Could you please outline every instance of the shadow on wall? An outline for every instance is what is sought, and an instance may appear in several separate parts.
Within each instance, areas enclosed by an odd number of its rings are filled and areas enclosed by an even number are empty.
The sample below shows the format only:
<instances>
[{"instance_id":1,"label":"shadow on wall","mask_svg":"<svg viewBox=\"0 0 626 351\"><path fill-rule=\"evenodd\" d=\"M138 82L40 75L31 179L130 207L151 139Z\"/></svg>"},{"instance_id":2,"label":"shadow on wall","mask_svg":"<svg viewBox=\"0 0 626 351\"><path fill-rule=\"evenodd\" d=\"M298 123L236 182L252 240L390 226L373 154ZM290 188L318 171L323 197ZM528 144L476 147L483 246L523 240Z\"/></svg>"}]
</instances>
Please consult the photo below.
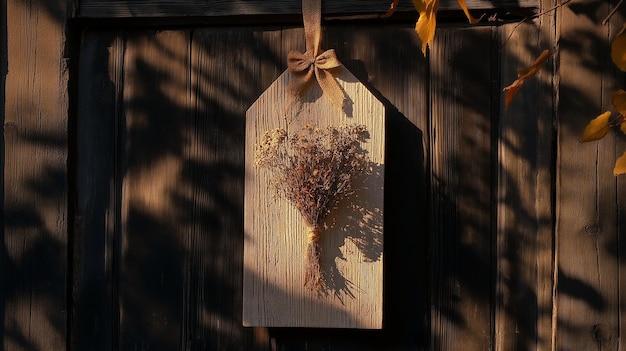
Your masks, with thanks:
<instances>
[{"instance_id":1,"label":"shadow on wall","mask_svg":"<svg viewBox=\"0 0 626 351\"><path fill-rule=\"evenodd\" d=\"M44 350L46 346L40 338L34 338L28 330L36 327L52 345L63 344L67 312L64 307L66 295L64 282L66 277L66 247L50 229L50 216L59 215L57 201L64 198L66 189L65 183L66 175L50 163L36 178L22 179L21 184L5 187L4 198L4 226L0 256L2 277L2 323L3 331L0 341L4 346L36 350ZM55 135L45 135L22 133L13 124L5 124L4 136L7 147L6 152L14 152L17 157L31 154L15 147L18 137L31 148L43 153L47 150L63 150L65 146L63 139ZM16 166L13 159L12 166Z\"/></svg>"},{"instance_id":2,"label":"shadow on wall","mask_svg":"<svg viewBox=\"0 0 626 351\"><path fill-rule=\"evenodd\" d=\"M505 313L519 328L517 350L530 350L537 339L536 320L552 311L539 307L535 283L518 277L535 268L518 251L539 250L532 233L546 222L524 207L523 190L515 186L518 176L504 172L498 176L509 185L498 204L515 213L517 226L506 228L506 251L497 252L492 185L501 166L493 153L498 117L499 76L482 60L494 53L475 51L474 42L493 50L491 30L460 35L467 44L459 52L439 53L449 61L437 63L422 59L411 26L373 28L357 24L328 28L340 57L355 57L343 63L385 103L387 130L385 197L385 246L384 329L380 331L309 329L250 329L241 327L242 230L244 119L246 109L285 67L281 40L292 32L276 30L261 34L254 28L218 28L156 32L151 30L85 31L80 59L77 127L78 149L76 172L76 246L75 307L72 327L76 349L88 348L97 339L102 350L114 348L117 339L123 348L176 349L270 349L272 343L285 350L336 348L360 350L443 348L445 340L434 332L433 319L471 333L474 321L467 319L467 304L491 311L494 303L503 304ZM63 279L66 248L48 231L41 207L10 202L19 187L5 186L4 231L1 251L3 335L0 344L38 350L28 333L30 327L46 325L62 334L66 323L51 306L63 306L67 298ZM50 166L34 179L24 179L24 187L36 202L51 203L64 192L64 172ZM415 91L398 91L393 76L414 75L436 89L417 98L443 102L426 109L440 120L407 113ZM565 272L560 275L560 291L599 311L607 308L606 298L590 284ZM64 140L55 135L21 134L5 124L4 142L17 137L34 148L65 148ZM561 86L562 103L601 109L582 91L573 86ZM538 167L535 148L506 139L499 141L532 167ZM31 326L20 324L29 299L47 300L51 310L42 312ZM497 296L493 270L502 265L510 266L509 279L503 280L512 297ZM508 134L518 138L540 133L529 124ZM525 66L520 58L499 53L512 66ZM579 33L584 42L604 43L591 33ZM366 49L356 48L361 31L368 33ZM591 55L583 64L594 71L601 63ZM454 120L453 104L464 112L463 118ZM547 91L549 82L535 81L537 90ZM6 56L2 56L2 78L6 80ZM563 47L575 50L579 42L564 42ZM451 71L459 85L441 85L450 80ZM21 237L36 238L21 248ZM423 131L415 125L416 120L425 121ZM619 257L614 245L605 249ZM576 132L579 125L562 124ZM609 50L602 44L594 52ZM538 49L529 45L528 53ZM444 131L448 127L460 133Z\"/></svg>"},{"instance_id":3,"label":"shadow on wall","mask_svg":"<svg viewBox=\"0 0 626 351\"><path fill-rule=\"evenodd\" d=\"M85 273L77 298L114 306L118 297L122 318L117 326L115 318L89 313L91 304L78 303L76 343L93 341L92 335L105 342L118 332L123 347L168 345L172 348L181 339L191 347L203 345L221 349L245 344L249 348L267 348L270 344L255 341L259 335L253 330L241 328L241 275L242 243L236 234L243 226L240 212L243 187L243 119L245 109L273 78L273 74L253 89L247 82L256 82L255 76L264 76L263 69L278 73L274 48L265 47L251 30L225 30L219 31L145 32L91 33L86 36L81 67L83 74L102 78L82 80L79 115L100 116L78 126L89 132L79 138L79 144L91 145L94 139L101 141L93 152L102 154L109 164L100 169L91 167L89 150L78 158L85 164L79 170L79 198L91 193L91 179L100 179L96 172L107 175L97 196L79 206L79 212L87 213L85 228L91 228L104 238L84 257L103 257L104 266L92 266L93 274ZM410 320L419 325L411 313L422 308L424 298L415 296L422 279L414 279L417 272L423 273L425 255L426 245L411 245L419 240L407 226L418 227L426 212L417 202L424 197L424 185L396 186L386 183L386 192L394 198L394 192L405 199L401 202L385 203L395 214L387 215L388 226L404 233L385 242L388 248L401 250L407 254L386 258L387 271L400 270L413 278L408 282L403 278L386 280L408 305L397 299L386 300L388 325L393 326ZM387 171L398 175L407 181L424 180L422 143L420 131L388 103L387 124L395 138L389 142L390 153ZM398 338L377 344L364 337L375 332L350 332L338 342L334 331L291 330L292 335L300 335L300 342L310 343L313 336L328 335L324 342L352 344L378 350L390 344L415 344L414 327L405 326L385 332ZM89 287L90 278L104 290L109 290L108 271L119 273L119 285L97 298ZM102 230L104 213L117 213L112 234ZM90 328L94 319L107 323L113 326L109 336ZM224 51L218 44L235 40L240 46ZM281 339L281 332L271 330L267 337ZM260 64L246 61L250 57L262 57ZM181 62L191 62L192 68L180 68ZM187 69L193 72L192 76L175 73ZM112 116L118 116L117 126L111 124ZM393 158L401 153L404 157L394 163ZM122 92L119 83L123 77L125 84ZM102 85L102 81L112 80L113 84ZM233 75L247 78L233 81ZM286 338L274 342L289 344ZM191 97L181 96L181 89ZM120 75L111 66L123 71ZM124 67L114 66L123 61Z\"/></svg>"},{"instance_id":4,"label":"shadow on wall","mask_svg":"<svg viewBox=\"0 0 626 351\"><path fill-rule=\"evenodd\" d=\"M58 90L59 66L44 59L58 57L59 53L48 47L37 47L37 38L33 28L15 28L18 18L24 19L24 13L43 12L51 17L40 20L41 27L59 28L65 13L55 8L60 2L35 3L5 2L0 3L0 119L3 125L1 166L2 170L2 227L0 238L0 343L3 349L44 350L57 345L65 345L67 311L66 306L66 273L67 248L64 241L67 209L67 176L65 166L65 156L67 152L67 140L63 128L45 122L60 119L58 106L50 102L57 96L49 88L53 84ZM13 33L21 33L18 39L14 34L9 42L9 24ZM32 24L34 20L30 19L18 22ZM37 75L38 80L26 74ZM19 61L15 57L30 59Z\"/></svg>"}]
</instances>

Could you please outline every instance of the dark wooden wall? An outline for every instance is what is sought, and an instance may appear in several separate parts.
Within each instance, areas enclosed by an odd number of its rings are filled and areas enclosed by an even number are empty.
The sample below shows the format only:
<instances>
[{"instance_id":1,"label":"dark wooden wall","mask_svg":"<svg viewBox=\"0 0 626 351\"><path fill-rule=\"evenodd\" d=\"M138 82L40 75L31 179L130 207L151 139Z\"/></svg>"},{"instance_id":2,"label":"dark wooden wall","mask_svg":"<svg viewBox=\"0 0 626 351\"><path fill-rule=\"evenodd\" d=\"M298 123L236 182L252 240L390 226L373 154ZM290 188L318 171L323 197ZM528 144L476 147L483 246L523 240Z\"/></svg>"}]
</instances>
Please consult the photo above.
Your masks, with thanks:
<instances>
[{"instance_id":1,"label":"dark wooden wall","mask_svg":"<svg viewBox=\"0 0 626 351\"><path fill-rule=\"evenodd\" d=\"M247 239L242 227L244 120L246 110L283 70L287 51L303 45L301 28L267 27L201 27L160 31L142 30L86 30L82 39L78 84L77 153L77 225L75 254L83 269L77 272L75 332L78 348L88 347L97 336L105 343L116 338L122 349L248 349L274 347L291 350L343 347L360 350L414 349L429 345L435 349L486 349L494 342L496 309L518 301L496 299L497 239L494 216L499 207L495 177L505 176L508 152L496 156L500 97L500 28L492 27L441 29L428 60L421 57L411 24L376 26L354 23L350 25L328 25L323 42L337 50L345 65L387 105L388 136L385 191L385 329L381 331L284 330L242 329L241 320L242 242ZM534 345L539 307L523 300L526 316L505 312L514 328L524 325L520 343ZM536 286L515 276L528 292L527 300L537 295ZM534 244L519 250L522 255L536 256ZM527 271L526 262L514 263L516 269ZM523 196L515 191L506 196ZM501 281L503 288L512 284Z\"/></svg>"},{"instance_id":2,"label":"dark wooden wall","mask_svg":"<svg viewBox=\"0 0 626 351\"><path fill-rule=\"evenodd\" d=\"M426 337L417 335L426 319L425 305L427 273L427 183L423 132L415 124L425 125L427 113L427 72L410 28L392 25L383 32L363 26L347 28L340 26L328 28L325 41L337 49L347 67L371 86L375 80L388 90L411 91L419 97L405 96L403 113L386 99L388 128L398 137L391 141L387 170L397 181L386 184L387 198L400 200L386 202L387 249L399 252L386 257L386 290L396 297L386 303L386 323L399 327L382 331L280 330L251 329L241 327L242 294L243 194L244 111L284 69L284 57L295 43L302 44L303 32L300 28L202 28L160 31L88 31L84 34L80 65L78 121L77 234L76 256L84 269L77 273L76 339L81 350L99 337L105 345L109 340L119 338L122 349L146 348L175 349L267 349L272 342L280 349L300 349L311 343L326 347L343 343L354 349L386 349L392 345L416 347ZM381 45L399 55L410 55L423 64L400 64L382 80L382 64L368 69ZM400 42L385 44L387 36L397 37ZM112 326L106 332L99 325ZM387 98L383 92L376 91L381 98Z\"/></svg>"},{"instance_id":3,"label":"dark wooden wall","mask_svg":"<svg viewBox=\"0 0 626 351\"><path fill-rule=\"evenodd\" d=\"M68 236L71 229L69 200L68 139L69 78L68 61L65 50L65 25L69 14L63 1L12 1L2 0L0 4L0 83L3 93L0 98L3 127L3 154L1 162L3 169L3 216L0 246L0 317L0 343L5 350L64 350L67 344L68 291Z\"/></svg>"},{"instance_id":4,"label":"dark wooden wall","mask_svg":"<svg viewBox=\"0 0 626 351\"><path fill-rule=\"evenodd\" d=\"M413 29L415 13L400 9L397 20L354 20L344 16L383 13L389 4L363 3L360 11L326 8L326 15L338 17L327 23L322 46L336 49L341 62L386 105L387 144L385 189L384 328L380 330L242 328L243 208L245 111L285 68L286 52L303 48L303 33L292 1L254 7L251 18L237 13L246 2L216 2L190 18L147 19L196 8L192 0L178 7L166 2L85 2L3 0L0 15L3 122L3 225L0 264L1 345L9 350L621 350L622 307L620 190L624 181L611 175L612 164L626 144L614 134L600 143L584 145L576 141L586 122L610 106L610 93L624 82L611 66L607 42L621 26L623 15L615 15L608 26L598 25L612 8L605 2L570 4L552 11L558 1L542 1L536 9L530 1L500 3L497 14L546 12L522 27L511 21L471 27L457 20L456 1L442 2L443 17L431 51L423 58ZM529 64L546 47L555 53L535 79L526 83L513 104L505 110L501 90L516 78L516 69ZM467 2L470 8L495 13L492 1ZM281 10L274 23L263 17L275 7Z\"/></svg>"}]
</instances>

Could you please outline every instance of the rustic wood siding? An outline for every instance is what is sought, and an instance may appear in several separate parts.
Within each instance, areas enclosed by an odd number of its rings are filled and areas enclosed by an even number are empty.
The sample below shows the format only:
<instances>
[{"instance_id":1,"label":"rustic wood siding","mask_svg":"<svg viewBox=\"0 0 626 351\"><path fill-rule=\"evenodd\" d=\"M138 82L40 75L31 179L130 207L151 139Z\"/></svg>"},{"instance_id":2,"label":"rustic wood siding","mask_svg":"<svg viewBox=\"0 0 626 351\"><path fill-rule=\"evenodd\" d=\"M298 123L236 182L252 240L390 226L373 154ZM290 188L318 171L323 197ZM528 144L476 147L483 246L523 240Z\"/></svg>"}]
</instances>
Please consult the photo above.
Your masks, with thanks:
<instances>
[{"instance_id":1,"label":"rustic wood siding","mask_svg":"<svg viewBox=\"0 0 626 351\"><path fill-rule=\"evenodd\" d=\"M67 167L68 147L68 77L67 62L64 56L66 8L64 1L9 1L1 1L0 57L1 83L3 87L0 99L3 124L3 227L0 248L0 327L0 343L5 350L24 350L65 349L67 338L66 326L68 313L66 284L67 280L68 206L68 171Z\"/></svg>"},{"instance_id":2,"label":"rustic wood siding","mask_svg":"<svg viewBox=\"0 0 626 351\"><path fill-rule=\"evenodd\" d=\"M586 15L581 16L579 7L567 8L562 11L560 78L560 94L562 102L559 106L558 137L559 156L557 166L557 234L556 251L558 267L558 287L556 319L556 341L562 350L614 350L623 348L625 343L622 337L623 291L622 269L623 239L618 236L624 233L623 225L624 217L620 205L624 196L622 189L623 179L611 176L616 158L624 152L623 136L611 133L606 139L596 143L582 144L578 142L581 131L590 119L607 110L612 110L611 96L615 90L624 88L624 77L611 62L609 42L622 27L624 19L619 16L613 18L607 26L596 26L598 19L607 16L612 7L603 4L593 11L585 10Z\"/></svg>"},{"instance_id":3,"label":"rustic wood siding","mask_svg":"<svg viewBox=\"0 0 626 351\"><path fill-rule=\"evenodd\" d=\"M550 152L540 164L512 145L520 131L501 122L500 114L525 115L520 104L503 113L500 104L500 39L509 33L510 27L449 28L440 30L428 60L422 58L411 26L327 26L324 43L337 50L345 65L386 104L388 133L385 192L386 252L393 253L385 257L385 328L373 343L374 331L337 333L331 330L241 328L241 257L242 233L241 201L243 181L243 120L246 107L284 70L284 53L303 42L300 28L214 28L157 32L145 31L86 32L81 60L80 100L78 146L87 159L93 156L93 134L105 136L102 159L115 160L103 174L116 174L105 186L119 188L101 199L101 206L90 200L91 184L77 195L87 205L79 213L115 206L113 239L108 240L101 221L85 226L83 246L99 231L99 243L116 243L97 272L118 272L112 283L119 286L111 301L120 300L107 315L124 348L163 345L194 348L208 343L215 348L266 348L272 345L287 350L343 344L366 350L395 348L476 349L508 344L524 349L537 344L538 324L550 320L552 284L536 286L537 270L551 278L552 260L543 260L540 267L530 260L537 258L537 244L525 243L541 229L547 243L551 242L550 204L537 204L535 196L510 185L505 191L493 186L498 178L513 184L529 176L514 172L549 173ZM528 206L523 229L516 230L517 218L500 223L496 213L519 214L522 207ZM551 129L540 135L536 129L547 123L535 121L524 130L538 136L532 140L550 145ZM78 172L92 173L91 161L79 157ZM546 191L549 202L550 184L533 182ZM89 326L92 315L77 313L87 319L79 324ZM139 321L151 321L149 329L138 328ZM105 291L110 283L100 278L100 291ZM152 299L150 304L141 304L142 296ZM532 143L527 152L540 153ZM90 110L102 118L87 118ZM90 297L86 289L77 295Z\"/></svg>"},{"instance_id":4,"label":"rustic wood siding","mask_svg":"<svg viewBox=\"0 0 626 351\"><path fill-rule=\"evenodd\" d=\"M274 2L266 7L243 6L249 2L212 2L207 5L86 0L78 3L75 22L68 22L70 7L64 1L0 1L0 100L3 122L3 225L0 263L2 347L7 350L179 350L623 350L624 282L622 278L624 179L612 177L613 162L626 148L623 136L613 133L598 143L579 144L579 135L588 120L611 107L611 92L624 86L624 76L610 63L610 43L625 19L618 11L605 27L598 25L612 8L607 2L559 4L557 0L509 2L518 10L545 13L527 24L492 22L480 27L442 19L432 50L423 58L411 21L350 21L348 15L386 12L388 4L366 1L357 9L348 2L328 3L324 14L345 19L327 24L323 42L386 105L386 149L383 329L379 331L290 328L243 328L242 323L244 152L245 111L285 68L286 52L303 48L303 31L298 24L299 2ZM516 69L528 65L546 47L553 53L537 76L525 84L511 106L504 108L501 89L517 77ZM456 1L441 1L446 16L459 14ZM409 2L402 2L399 18L416 18ZM489 9L495 1L467 2L471 9ZM284 25L268 25L269 18L285 20Z\"/></svg>"},{"instance_id":5,"label":"rustic wood siding","mask_svg":"<svg viewBox=\"0 0 626 351\"><path fill-rule=\"evenodd\" d=\"M93 272L81 272L81 290L76 293L79 300L97 300L112 307L113 311L103 309L96 315L90 314L90 303L77 312L76 326L81 332L76 338L88 346L92 335L107 340L118 333L122 349L160 344L171 348L248 349L269 347L268 330L243 328L241 322L242 229L244 115L247 108L284 68L283 54L290 49L289 42L301 40L302 29L277 29L272 31L253 29L212 29L191 31L86 33L80 72L88 77L80 82L78 147L79 179L87 182L78 191L81 245L94 251L77 250L84 262L97 253L101 265L88 265ZM426 205L410 205L426 198L422 184L421 193L396 206L400 213L390 217L416 224L402 229L417 233L425 221L415 222L413 212L424 218ZM403 314L422 307L423 299L407 295L402 306L390 305L408 321L414 317ZM416 169L405 177L423 174L423 154L415 153L416 160L398 160L395 172L405 172L404 167L415 162ZM426 264L408 261L406 265L396 265L394 270L423 270ZM347 341L369 347L370 341L348 331ZM343 42L355 35L338 28L330 35ZM410 137L402 139L419 149L421 145L415 126ZM409 30L397 28L391 31L404 36L417 51ZM351 65L366 82L364 63L354 61ZM107 332L92 326L94 317L114 329ZM275 338L274 343L284 343L287 348L300 348L285 338ZM426 259L423 254L407 255L408 259ZM404 334L397 342L404 343L410 340L410 334ZM102 179L100 188L86 179ZM301 342L310 342L318 337L302 336ZM110 160L98 166L93 163L95 159ZM406 123L392 110L398 121L388 123ZM405 247L401 240L395 239L397 248ZM113 286L112 296L106 296L109 285ZM152 295L150 305L140 302ZM118 271L110 280L105 273ZM113 223L106 225L108 216L113 216ZM399 280L394 291L405 285ZM425 113L410 113L424 119ZM124 90L116 89L122 79ZM422 109L417 102L410 109ZM119 300L119 309L110 303ZM179 67L183 70L175 74L174 67ZM349 55L358 61L358 53ZM407 213L406 206L416 210ZM406 232L409 242L415 240ZM105 341L101 349L109 349ZM333 345L329 339L322 344ZM93 158L95 152L103 155Z\"/></svg>"},{"instance_id":6,"label":"rustic wood siding","mask_svg":"<svg viewBox=\"0 0 626 351\"><path fill-rule=\"evenodd\" d=\"M459 341L463 339L464 348L477 350L488 349L491 343L493 323L491 313L492 309L494 236L492 228L493 214L492 187L493 182L492 129L496 115L492 113L493 97L498 97L490 83L497 72L497 56L492 55L492 45L499 45L493 40L494 32L491 26L468 30L453 29L440 31L430 53L430 82L431 116L430 120L431 150L432 218L433 226L430 234L432 245L431 277L430 281L432 310L431 318L434 349L450 350L461 348Z\"/></svg>"},{"instance_id":7,"label":"rustic wood siding","mask_svg":"<svg viewBox=\"0 0 626 351\"><path fill-rule=\"evenodd\" d=\"M496 239L495 322L495 348L499 350L552 350L553 327L554 257L553 253L554 237L553 225L554 207L553 163L554 159L554 103L557 81L552 71L554 61L547 61L536 80L530 81L506 110L502 105L497 129L497 187L494 191L497 205ZM498 34L506 46L501 61L502 68L501 83L504 87L517 78L516 71L539 55L541 50L554 42L554 17L546 16L541 18L536 27L531 25L519 27L515 24L507 24ZM546 8L551 8L552 4L547 4Z\"/></svg>"}]
</instances>

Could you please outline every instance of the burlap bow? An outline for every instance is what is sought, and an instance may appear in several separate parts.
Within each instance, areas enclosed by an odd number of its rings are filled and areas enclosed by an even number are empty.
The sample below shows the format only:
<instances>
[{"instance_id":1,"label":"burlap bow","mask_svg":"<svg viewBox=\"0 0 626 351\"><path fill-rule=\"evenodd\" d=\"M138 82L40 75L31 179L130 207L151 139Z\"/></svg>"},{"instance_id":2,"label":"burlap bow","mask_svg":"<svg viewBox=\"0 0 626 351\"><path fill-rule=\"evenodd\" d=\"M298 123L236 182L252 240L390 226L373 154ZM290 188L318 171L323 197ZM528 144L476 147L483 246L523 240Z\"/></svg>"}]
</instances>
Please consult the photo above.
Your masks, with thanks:
<instances>
[{"instance_id":1,"label":"burlap bow","mask_svg":"<svg viewBox=\"0 0 626 351\"><path fill-rule=\"evenodd\" d=\"M343 109L346 98L344 92L333 75L333 70L338 68L342 65L337 58L334 50L332 49L325 51L318 55L320 48L321 26L321 0L303 0L302 7L306 40L306 45L307 51L303 53L296 51L291 51L288 55L288 69L292 74L292 78L289 84L289 88L296 96L300 96L311 81L314 74L323 92L332 102L337 107Z\"/></svg>"}]
</instances>

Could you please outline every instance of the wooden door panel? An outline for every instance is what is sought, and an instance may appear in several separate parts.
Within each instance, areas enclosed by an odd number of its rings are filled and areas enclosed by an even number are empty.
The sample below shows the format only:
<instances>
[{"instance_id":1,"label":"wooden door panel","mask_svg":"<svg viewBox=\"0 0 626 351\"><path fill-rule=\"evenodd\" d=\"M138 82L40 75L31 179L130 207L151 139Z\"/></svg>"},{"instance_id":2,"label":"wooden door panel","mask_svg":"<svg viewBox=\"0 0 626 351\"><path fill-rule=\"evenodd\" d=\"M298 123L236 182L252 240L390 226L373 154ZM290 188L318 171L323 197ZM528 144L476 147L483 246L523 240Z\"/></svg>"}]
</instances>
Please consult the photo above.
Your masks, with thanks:
<instances>
[{"instance_id":1,"label":"wooden door panel","mask_svg":"<svg viewBox=\"0 0 626 351\"><path fill-rule=\"evenodd\" d=\"M188 106L190 83L189 67L190 31L163 31L154 33L129 33L125 41L123 77L124 85L122 94L123 122L119 126L123 128L122 151L117 161L124 164L120 204L121 210L120 254L115 263L119 266L119 283L120 347L125 350L140 349L160 350L179 349L182 337L184 284L187 249L185 243L188 237L187 224L182 219L189 207L175 200L184 184L183 173L188 152L189 133L193 132L192 112Z\"/></svg>"},{"instance_id":2,"label":"wooden door panel","mask_svg":"<svg viewBox=\"0 0 626 351\"><path fill-rule=\"evenodd\" d=\"M558 216L556 223L558 235L555 248L558 259L558 285L555 317L558 328L555 333L556 342L561 350L620 350L624 344L621 334L621 314L624 292L620 291L621 277L621 257L620 236L623 232L623 217L619 209L620 198L624 196L619 187L621 180L611 175L615 161L624 150L615 134L610 133L600 142L583 144L578 141L585 125L602 111L612 110L611 97L614 91L623 87L623 74L618 72L610 59L608 42L598 39L612 37L615 32L622 28L623 19L613 17L607 26L597 26L594 15L583 16L574 9L564 9L562 14L563 28L560 65L562 72L576 72L576 74L562 74L560 93L564 100L559 106L558 145L559 157L557 161L558 176L556 183L558 197L555 205ZM597 14L610 11L610 7L605 5L597 9Z\"/></svg>"},{"instance_id":3,"label":"wooden door panel","mask_svg":"<svg viewBox=\"0 0 626 351\"><path fill-rule=\"evenodd\" d=\"M490 55L494 42L492 29L487 27L470 31L450 30L440 31L431 51L431 135L433 139L431 155L432 163L433 224L432 243L433 247L431 267L432 328L434 348L445 350L462 349L481 350L490 348L493 324L491 319L493 282L493 246L492 217L493 209L492 192L493 158L492 154L493 90L489 83L494 75L494 57Z\"/></svg>"},{"instance_id":4,"label":"wooden door panel","mask_svg":"<svg viewBox=\"0 0 626 351\"><path fill-rule=\"evenodd\" d=\"M412 26L333 25L326 27L322 46L336 48L340 59L386 105L387 141L385 193L385 262L383 331L337 331L329 329L291 329L242 328L242 279L244 152L245 111L285 68L286 53L292 49L304 50L302 28L196 28L154 31L147 30L85 31L80 62L77 134L79 156L77 160L78 192L76 260L83 263L77 270L75 319L76 343L101 350L124 349L296 350L337 348L363 350L461 349L482 350L493 346L496 255L493 197L498 153L494 153L499 105L497 30L491 27L441 30L428 58L423 57ZM89 345L89 335L103 342L98 346Z\"/></svg>"}]
</instances>

